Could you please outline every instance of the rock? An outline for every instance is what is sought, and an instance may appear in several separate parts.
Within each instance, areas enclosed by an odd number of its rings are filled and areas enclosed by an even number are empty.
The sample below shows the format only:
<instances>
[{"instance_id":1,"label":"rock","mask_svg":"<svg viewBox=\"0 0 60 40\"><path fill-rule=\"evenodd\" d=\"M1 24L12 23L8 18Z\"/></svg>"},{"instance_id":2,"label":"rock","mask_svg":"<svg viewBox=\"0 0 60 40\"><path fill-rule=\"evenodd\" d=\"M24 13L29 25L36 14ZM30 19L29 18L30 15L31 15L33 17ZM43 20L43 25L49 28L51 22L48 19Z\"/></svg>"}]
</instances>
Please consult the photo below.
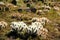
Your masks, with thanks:
<instances>
[{"instance_id":1,"label":"rock","mask_svg":"<svg viewBox=\"0 0 60 40\"><path fill-rule=\"evenodd\" d=\"M17 4L17 1L16 0L12 0L12 2L11 3L15 5Z\"/></svg>"},{"instance_id":2,"label":"rock","mask_svg":"<svg viewBox=\"0 0 60 40\"><path fill-rule=\"evenodd\" d=\"M19 7L18 12L21 12L24 11L20 8Z\"/></svg>"},{"instance_id":3,"label":"rock","mask_svg":"<svg viewBox=\"0 0 60 40\"><path fill-rule=\"evenodd\" d=\"M37 9L35 8L30 8L31 12L36 13Z\"/></svg>"},{"instance_id":4,"label":"rock","mask_svg":"<svg viewBox=\"0 0 60 40\"><path fill-rule=\"evenodd\" d=\"M27 12L31 12L31 10L28 6L26 9L23 9Z\"/></svg>"}]
</instances>

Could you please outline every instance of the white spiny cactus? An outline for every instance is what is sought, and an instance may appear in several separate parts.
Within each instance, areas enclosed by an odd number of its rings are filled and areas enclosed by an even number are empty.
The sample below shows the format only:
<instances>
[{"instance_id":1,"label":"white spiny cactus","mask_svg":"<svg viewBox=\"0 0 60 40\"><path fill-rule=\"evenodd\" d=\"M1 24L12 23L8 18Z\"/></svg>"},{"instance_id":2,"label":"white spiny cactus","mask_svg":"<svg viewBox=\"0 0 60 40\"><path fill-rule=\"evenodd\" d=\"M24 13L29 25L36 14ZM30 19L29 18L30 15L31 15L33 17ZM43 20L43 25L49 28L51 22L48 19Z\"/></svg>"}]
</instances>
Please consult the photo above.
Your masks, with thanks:
<instances>
[{"instance_id":1,"label":"white spiny cactus","mask_svg":"<svg viewBox=\"0 0 60 40\"><path fill-rule=\"evenodd\" d=\"M38 30L39 30L43 28L43 25L39 22L33 22L31 23L33 24L29 25L28 30L32 32L32 31L35 32Z\"/></svg>"},{"instance_id":2,"label":"white spiny cactus","mask_svg":"<svg viewBox=\"0 0 60 40\"><path fill-rule=\"evenodd\" d=\"M39 22L35 22L33 23L32 24L32 25L36 25L36 27L34 28L41 29L43 28L43 25Z\"/></svg>"},{"instance_id":3,"label":"white spiny cactus","mask_svg":"<svg viewBox=\"0 0 60 40\"><path fill-rule=\"evenodd\" d=\"M37 31L38 37L40 34L43 38L45 35L45 38L48 34L48 30L45 28L43 28Z\"/></svg>"},{"instance_id":4,"label":"white spiny cactus","mask_svg":"<svg viewBox=\"0 0 60 40\"><path fill-rule=\"evenodd\" d=\"M22 22L12 22L10 26L14 29L17 29L19 33L22 33L23 34L23 33L26 33L26 32L30 34L37 34L39 36L39 35L45 36L48 33L48 30L44 28L43 28L43 25L40 22L32 22L31 25L27 26L26 23L24 23L23 21ZM19 30L21 30L22 29L22 31L21 32L19 32ZM27 30L27 31L24 31ZM22 28L23 28L23 29Z\"/></svg>"},{"instance_id":5,"label":"white spiny cactus","mask_svg":"<svg viewBox=\"0 0 60 40\"><path fill-rule=\"evenodd\" d=\"M0 21L0 27L2 28L6 28L8 24L6 22L2 21Z\"/></svg>"},{"instance_id":6,"label":"white spiny cactus","mask_svg":"<svg viewBox=\"0 0 60 40\"><path fill-rule=\"evenodd\" d=\"M26 22L25 24L22 20L22 22L18 22L19 24L20 29L23 28L23 32L25 30L27 30L28 26L26 24Z\"/></svg>"},{"instance_id":7,"label":"white spiny cactus","mask_svg":"<svg viewBox=\"0 0 60 40\"><path fill-rule=\"evenodd\" d=\"M47 24L45 23L48 22L46 23L52 22L50 20L45 17L40 17L42 18L32 18L32 21L39 22L43 25Z\"/></svg>"},{"instance_id":8,"label":"white spiny cactus","mask_svg":"<svg viewBox=\"0 0 60 40\"><path fill-rule=\"evenodd\" d=\"M23 22L12 22L10 26L12 26L10 27L16 30L21 30L22 28L24 29L22 30L27 29L27 25Z\"/></svg>"},{"instance_id":9,"label":"white spiny cactus","mask_svg":"<svg viewBox=\"0 0 60 40\"><path fill-rule=\"evenodd\" d=\"M19 25L18 22L11 22L11 25L10 25L12 29L16 29L14 30L18 29Z\"/></svg>"}]
</instances>

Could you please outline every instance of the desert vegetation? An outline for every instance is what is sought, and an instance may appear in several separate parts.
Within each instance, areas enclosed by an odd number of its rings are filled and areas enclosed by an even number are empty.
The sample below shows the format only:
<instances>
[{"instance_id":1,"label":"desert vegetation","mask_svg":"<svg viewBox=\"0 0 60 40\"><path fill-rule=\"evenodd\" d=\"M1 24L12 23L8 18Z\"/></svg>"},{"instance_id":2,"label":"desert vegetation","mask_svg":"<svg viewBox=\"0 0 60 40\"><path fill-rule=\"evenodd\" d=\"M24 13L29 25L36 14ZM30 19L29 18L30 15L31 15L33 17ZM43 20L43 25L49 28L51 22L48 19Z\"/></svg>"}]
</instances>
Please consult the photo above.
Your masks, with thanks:
<instances>
[{"instance_id":1,"label":"desert vegetation","mask_svg":"<svg viewBox=\"0 0 60 40\"><path fill-rule=\"evenodd\" d=\"M0 40L60 40L60 0L0 0Z\"/></svg>"}]
</instances>

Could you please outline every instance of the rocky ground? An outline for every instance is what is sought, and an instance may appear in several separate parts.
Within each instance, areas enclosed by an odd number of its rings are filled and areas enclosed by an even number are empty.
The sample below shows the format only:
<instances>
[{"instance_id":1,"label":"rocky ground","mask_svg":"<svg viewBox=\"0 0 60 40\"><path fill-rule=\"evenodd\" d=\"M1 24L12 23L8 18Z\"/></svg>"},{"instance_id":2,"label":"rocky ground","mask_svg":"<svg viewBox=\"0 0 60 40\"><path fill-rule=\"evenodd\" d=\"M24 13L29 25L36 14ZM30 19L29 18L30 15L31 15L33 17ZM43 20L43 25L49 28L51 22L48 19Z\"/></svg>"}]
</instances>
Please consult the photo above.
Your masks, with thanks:
<instances>
[{"instance_id":1,"label":"rocky ground","mask_svg":"<svg viewBox=\"0 0 60 40\"><path fill-rule=\"evenodd\" d=\"M4 7L2 7L2 8L6 7L6 9L2 10L1 8L0 10L0 22L3 21L4 21L9 24L8 25L6 28L2 28L0 31L0 40L8 40L8 36L7 38L6 34L9 33L11 28L10 27L11 22L16 21L22 21L26 23L28 25L29 25L33 22L32 21L31 22L32 18L36 17L37 18L45 17L49 19L51 22L52 23L47 23L44 25L44 29L45 27L48 31L48 33L47 38L44 39L43 37L39 36L33 39L31 37L27 39L30 40L60 40L60 3L57 2L56 4L55 1L53 5L53 3L49 4L51 5L45 4L41 1L30 1L32 2L29 1L24 3L24 1L20 0L22 1L17 1L19 2L15 5L14 3L9 2L5 2L5 3L4 5L2 1L2 4L0 1L0 5L1 7L1 3ZM16 40L20 40L18 37ZM14 40L12 39L10 38L10 40ZM7 5L6 6L6 4L7 4Z\"/></svg>"}]
</instances>

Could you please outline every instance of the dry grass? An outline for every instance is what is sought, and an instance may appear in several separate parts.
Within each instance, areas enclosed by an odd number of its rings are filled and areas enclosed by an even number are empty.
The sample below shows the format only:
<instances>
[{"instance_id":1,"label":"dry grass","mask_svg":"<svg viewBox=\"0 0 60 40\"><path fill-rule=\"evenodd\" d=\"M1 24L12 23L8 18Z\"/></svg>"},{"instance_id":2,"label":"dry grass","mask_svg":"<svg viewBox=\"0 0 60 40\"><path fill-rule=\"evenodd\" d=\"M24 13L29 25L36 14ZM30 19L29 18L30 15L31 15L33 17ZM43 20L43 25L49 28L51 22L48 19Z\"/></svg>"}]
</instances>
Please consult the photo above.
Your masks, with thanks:
<instances>
[{"instance_id":1,"label":"dry grass","mask_svg":"<svg viewBox=\"0 0 60 40\"><path fill-rule=\"evenodd\" d=\"M24 19L22 21L26 22L27 24L31 22L31 20L33 17L46 17L52 21L52 23L48 24L47 22L45 28L47 28L49 30L49 33L48 33L49 34L48 36L47 39L44 39L39 36L39 37L35 38L35 40L40 40L41 39L41 40L60 40L60 31L59 30L55 30L55 28L57 28L57 29L60 28L59 26L56 27L56 26L53 25L53 23L60 23L60 16L57 13L58 11L55 11L52 9L47 13L42 15L38 15L36 13L29 13L29 12L26 12L24 11L22 13L20 13L16 11L6 11L6 12L0 12L0 21L6 21L9 25L12 21L21 21L21 20L17 20L17 18L14 18L14 19L11 18L12 15L16 15L17 14L18 18ZM5 34L9 32L10 29L10 26L8 25L8 27L6 29L0 30L0 36L2 35L2 39L3 39L3 37L6 37ZM26 5L22 2L22 0L21 0L21 4ZM38 5L36 5L36 8ZM38 2L37 4L39 4ZM5 40L6 38L4 38ZM30 40L32 40L29 38ZM33 5L33 4L32 4ZM41 4L42 5L42 4ZM59 11L60 12L60 11ZM20 16L19 15L20 15ZM1 37L0 37L1 38ZM18 40L18 39L17 39Z\"/></svg>"},{"instance_id":2,"label":"dry grass","mask_svg":"<svg viewBox=\"0 0 60 40\"><path fill-rule=\"evenodd\" d=\"M12 21L21 21L21 20L17 20L17 19L11 19L11 14L19 14L19 15L23 15L21 17L20 16L17 16L20 17L21 19L24 19L24 20L22 20L23 21L27 23L31 22L30 20L32 19L29 19L29 18L33 18L33 17L42 17L42 16L49 18L54 23L54 22L60 23L60 16L58 16L58 14L54 12L51 13L48 13L46 15L38 15L34 13L19 13L17 11L15 12L13 11L12 12L4 12L0 15L0 22L1 20L6 21L8 24L10 24ZM59 39L60 36L60 31L56 31L54 29L57 28L53 25L52 24L48 24L47 22L46 26L44 27L47 28L49 30L49 34L51 37L50 38L46 39L47 40L49 39L52 40L51 38L53 38L53 40L55 39L55 36L56 38ZM9 32L10 29L9 25L6 29L0 31L0 34L4 35L5 33ZM53 35L55 35L53 36ZM42 40L43 40L43 39ZM44 40L45 40L45 39Z\"/></svg>"}]
</instances>

